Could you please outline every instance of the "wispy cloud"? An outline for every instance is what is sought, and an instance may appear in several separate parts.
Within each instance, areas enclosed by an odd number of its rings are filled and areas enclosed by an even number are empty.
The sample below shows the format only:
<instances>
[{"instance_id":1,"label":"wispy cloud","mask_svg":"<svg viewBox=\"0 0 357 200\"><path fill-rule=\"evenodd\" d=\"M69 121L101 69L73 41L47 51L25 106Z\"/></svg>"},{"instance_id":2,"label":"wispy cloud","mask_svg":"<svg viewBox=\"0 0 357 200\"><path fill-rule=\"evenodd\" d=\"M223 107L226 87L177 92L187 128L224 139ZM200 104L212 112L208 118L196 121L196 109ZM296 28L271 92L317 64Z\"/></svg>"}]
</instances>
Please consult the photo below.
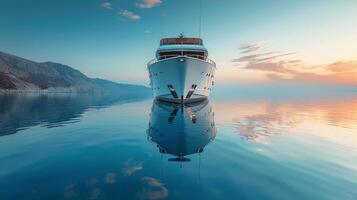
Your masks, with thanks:
<instances>
[{"instance_id":1,"label":"wispy cloud","mask_svg":"<svg viewBox=\"0 0 357 200\"><path fill-rule=\"evenodd\" d=\"M291 69L290 69L285 65L287 65L285 61L275 62L266 61L268 62L263 62L251 63L247 64L245 68L248 69L265 71L270 72L287 73L295 74L296 72L295 70Z\"/></svg>"},{"instance_id":2,"label":"wispy cloud","mask_svg":"<svg viewBox=\"0 0 357 200\"><path fill-rule=\"evenodd\" d=\"M268 52L266 53L261 53L248 55L244 55L238 58L234 59L233 58L233 62L242 62L257 63L267 61L271 61L275 59L278 59L285 56L292 55L295 53L287 52Z\"/></svg>"},{"instance_id":3,"label":"wispy cloud","mask_svg":"<svg viewBox=\"0 0 357 200\"><path fill-rule=\"evenodd\" d=\"M107 2L103 2L101 5L103 8L111 10L113 9L112 4L113 3Z\"/></svg>"},{"instance_id":4,"label":"wispy cloud","mask_svg":"<svg viewBox=\"0 0 357 200\"><path fill-rule=\"evenodd\" d=\"M141 18L142 17L130 11L126 10L122 10L118 13L119 15L132 20L140 20Z\"/></svg>"},{"instance_id":5,"label":"wispy cloud","mask_svg":"<svg viewBox=\"0 0 357 200\"><path fill-rule=\"evenodd\" d=\"M239 49L243 52L241 53L247 53L256 51L262 49L264 46L265 48L265 43L263 42L257 42L255 43L250 43L242 44Z\"/></svg>"},{"instance_id":6,"label":"wispy cloud","mask_svg":"<svg viewBox=\"0 0 357 200\"><path fill-rule=\"evenodd\" d=\"M135 4L137 7L145 9L149 9L162 3L162 1L160 0L143 0L140 2Z\"/></svg>"},{"instance_id":7,"label":"wispy cloud","mask_svg":"<svg viewBox=\"0 0 357 200\"><path fill-rule=\"evenodd\" d=\"M240 48L240 57L231 60L236 66L240 66L246 69L263 71L269 73L265 76L271 80L280 81L304 81L334 84L350 84L357 85L357 61L341 61L330 64L318 66L308 66L298 59L292 59L288 57L295 54L291 52L271 51L264 51L266 46L259 43L253 43L251 44L243 44ZM320 73L316 73L316 71L320 71Z\"/></svg>"},{"instance_id":8,"label":"wispy cloud","mask_svg":"<svg viewBox=\"0 0 357 200\"><path fill-rule=\"evenodd\" d=\"M348 61L344 62L340 61L339 62L333 63L327 66L326 68L331 71L334 72L352 72L357 70L357 61Z\"/></svg>"}]
</instances>

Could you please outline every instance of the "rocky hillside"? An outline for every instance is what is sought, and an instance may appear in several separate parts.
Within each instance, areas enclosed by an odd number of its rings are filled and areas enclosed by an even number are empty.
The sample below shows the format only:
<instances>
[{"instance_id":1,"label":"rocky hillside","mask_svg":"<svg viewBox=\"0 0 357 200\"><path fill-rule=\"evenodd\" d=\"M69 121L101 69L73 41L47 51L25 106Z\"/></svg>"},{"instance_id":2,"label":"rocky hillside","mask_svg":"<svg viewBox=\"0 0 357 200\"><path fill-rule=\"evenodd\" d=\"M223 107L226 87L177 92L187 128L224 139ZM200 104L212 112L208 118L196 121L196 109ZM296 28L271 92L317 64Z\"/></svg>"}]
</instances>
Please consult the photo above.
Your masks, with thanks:
<instances>
[{"instance_id":1,"label":"rocky hillside","mask_svg":"<svg viewBox=\"0 0 357 200\"><path fill-rule=\"evenodd\" d=\"M118 92L124 94L134 94L138 92L148 94L150 93L149 88L141 86L124 84L120 84L113 82L100 79L92 79L86 76L79 71L68 66L56 63L50 62L39 63L21 58L16 56L0 52L0 92L34 92L38 91L43 92L75 92L79 93L100 92L111 92L109 93Z\"/></svg>"}]
</instances>

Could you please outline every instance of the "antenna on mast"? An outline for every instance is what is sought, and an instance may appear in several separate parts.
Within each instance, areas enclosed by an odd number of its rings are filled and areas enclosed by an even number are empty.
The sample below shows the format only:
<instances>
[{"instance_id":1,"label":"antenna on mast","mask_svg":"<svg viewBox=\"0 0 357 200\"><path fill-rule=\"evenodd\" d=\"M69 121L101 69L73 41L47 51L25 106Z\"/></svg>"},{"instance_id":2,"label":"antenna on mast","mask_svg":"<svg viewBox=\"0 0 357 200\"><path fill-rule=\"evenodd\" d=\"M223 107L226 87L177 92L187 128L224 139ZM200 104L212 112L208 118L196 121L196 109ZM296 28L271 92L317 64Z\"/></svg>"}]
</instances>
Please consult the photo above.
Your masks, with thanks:
<instances>
[{"instance_id":1,"label":"antenna on mast","mask_svg":"<svg viewBox=\"0 0 357 200\"><path fill-rule=\"evenodd\" d=\"M163 12L162 5L160 5L160 19L161 33L161 38L163 38L164 34L164 30L163 19L163 15L164 17Z\"/></svg>"},{"instance_id":2,"label":"antenna on mast","mask_svg":"<svg viewBox=\"0 0 357 200\"><path fill-rule=\"evenodd\" d=\"M202 22L202 0L199 0L199 38L201 38L201 34L202 24L201 26Z\"/></svg>"}]
</instances>

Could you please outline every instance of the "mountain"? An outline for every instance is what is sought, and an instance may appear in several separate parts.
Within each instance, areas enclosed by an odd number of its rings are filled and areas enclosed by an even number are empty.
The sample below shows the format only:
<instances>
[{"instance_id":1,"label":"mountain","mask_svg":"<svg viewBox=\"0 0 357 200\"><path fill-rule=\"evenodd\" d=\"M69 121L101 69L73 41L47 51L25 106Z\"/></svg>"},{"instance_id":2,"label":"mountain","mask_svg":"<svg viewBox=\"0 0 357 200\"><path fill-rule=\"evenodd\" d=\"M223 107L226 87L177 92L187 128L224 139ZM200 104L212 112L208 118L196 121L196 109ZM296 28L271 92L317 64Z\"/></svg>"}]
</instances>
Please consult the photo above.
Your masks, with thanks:
<instances>
[{"instance_id":1,"label":"mountain","mask_svg":"<svg viewBox=\"0 0 357 200\"><path fill-rule=\"evenodd\" d=\"M151 95L151 91L149 88L138 85L126 84L118 83L102 79L96 78L95 79L91 79L92 82L101 88L102 92L107 93L119 93L125 95L145 94L147 94Z\"/></svg>"},{"instance_id":2,"label":"mountain","mask_svg":"<svg viewBox=\"0 0 357 200\"><path fill-rule=\"evenodd\" d=\"M0 92L64 92L87 93L99 92L100 93L117 93L129 95L138 94L143 95L141 94L150 95L150 89L146 87L142 86L126 84L121 84L101 79L91 79L79 71L68 66L59 63L47 62L40 63L28 60L12 55L0 52Z\"/></svg>"}]
</instances>

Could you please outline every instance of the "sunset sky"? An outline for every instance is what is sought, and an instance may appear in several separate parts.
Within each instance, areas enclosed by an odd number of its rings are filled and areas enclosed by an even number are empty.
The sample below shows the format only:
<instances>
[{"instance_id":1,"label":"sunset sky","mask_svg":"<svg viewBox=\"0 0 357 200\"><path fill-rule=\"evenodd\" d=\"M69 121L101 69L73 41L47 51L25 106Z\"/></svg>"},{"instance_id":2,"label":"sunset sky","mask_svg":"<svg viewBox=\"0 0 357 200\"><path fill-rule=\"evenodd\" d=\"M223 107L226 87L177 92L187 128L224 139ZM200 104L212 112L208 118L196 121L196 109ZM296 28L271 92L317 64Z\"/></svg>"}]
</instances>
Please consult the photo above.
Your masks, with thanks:
<instances>
[{"instance_id":1,"label":"sunset sky","mask_svg":"<svg viewBox=\"0 0 357 200\"><path fill-rule=\"evenodd\" d=\"M357 85L357 0L297 0L293 1L279 0L202 0L202 37L211 57L218 64L217 83L224 84L258 83L260 84L294 82ZM161 21L164 28L164 37L176 37L182 32L187 36L198 36L200 0L128 0L94 1L80 0L75 1L13 0L0 0L0 51L12 54L39 62L50 61L62 63L78 69L90 77L99 77L120 82L148 84L146 63L153 58L161 36Z\"/></svg>"}]
</instances>

